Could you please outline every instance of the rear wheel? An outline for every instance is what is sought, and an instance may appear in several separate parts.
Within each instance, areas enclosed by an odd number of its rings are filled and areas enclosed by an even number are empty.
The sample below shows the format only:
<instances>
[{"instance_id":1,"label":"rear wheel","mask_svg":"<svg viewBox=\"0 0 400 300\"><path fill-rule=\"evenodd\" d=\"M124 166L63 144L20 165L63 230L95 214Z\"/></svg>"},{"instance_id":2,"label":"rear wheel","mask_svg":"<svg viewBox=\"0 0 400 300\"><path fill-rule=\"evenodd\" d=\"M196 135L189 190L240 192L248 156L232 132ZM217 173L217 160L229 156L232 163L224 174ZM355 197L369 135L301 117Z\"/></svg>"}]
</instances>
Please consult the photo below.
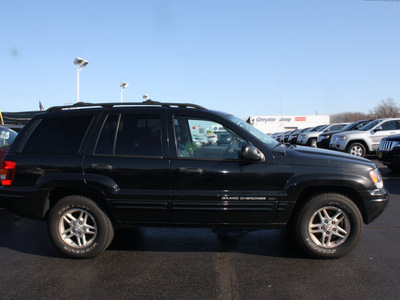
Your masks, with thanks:
<instances>
[{"instance_id":1,"label":"rear wheel","mask_svg":"<svg viewBox=\"0 0 400 300\"><path fill-rule=\"evenodd\" d=\"M309 255L316 258L339 258L349 253L357 244L361 235L362 229L362 217L358 208L350 199L343 195L332 193L314 195L302 208L297 216L295 231L297 239L300 245L305 251Z\"/></svg>"},{"instance_id":2,"label":"rear wheel","mask_svg":"<svg viewBox=\"0 0 400 300\"><path fill-rule=\"evenodd\" d=\"M51 239L57 248L66 255L76 258L91 258L96 256L109 246L113 238L114 233L112 224L110 220L103 210L93 201L85 197L73 195L75 196L68 196L62 199L51 209L48 222L48 226Z\"/></svg>"},{"instance_id":3,"label":"rear wheel","mask_svg":"<svg viewBox=\"0 0 400 300\"><path fill-rule=\"evenodd\" d=\"M347 151L349 154L361 157L364 157L366 153L366 149L364 145L360 143L352 143L347 149Z\"/></svg>"}]
</instances>

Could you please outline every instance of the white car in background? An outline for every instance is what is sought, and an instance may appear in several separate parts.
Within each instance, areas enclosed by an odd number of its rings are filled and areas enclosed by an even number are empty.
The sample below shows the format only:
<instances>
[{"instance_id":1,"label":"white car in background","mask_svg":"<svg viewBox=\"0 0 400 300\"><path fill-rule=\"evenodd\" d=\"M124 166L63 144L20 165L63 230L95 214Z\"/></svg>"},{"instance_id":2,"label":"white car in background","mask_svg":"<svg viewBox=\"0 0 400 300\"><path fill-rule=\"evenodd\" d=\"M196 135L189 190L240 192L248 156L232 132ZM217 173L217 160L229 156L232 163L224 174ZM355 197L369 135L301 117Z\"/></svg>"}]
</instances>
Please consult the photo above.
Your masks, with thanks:
<instances>
[{"instance_id":1,"label":"white car in background","mask_svg":"<svg viewBox=\"0 0 400 300\"><path fill-rule=\"evenodd\" d=\"M378 119L370 122L356 131L350 131L334 134L331 139L330 146L331 149L343 151L356 156L363 157L367 154L377 151L381 140L385 137L396 134L400 134L400 118L385 118L383 119Z\"/></svg>"}]
</instances>

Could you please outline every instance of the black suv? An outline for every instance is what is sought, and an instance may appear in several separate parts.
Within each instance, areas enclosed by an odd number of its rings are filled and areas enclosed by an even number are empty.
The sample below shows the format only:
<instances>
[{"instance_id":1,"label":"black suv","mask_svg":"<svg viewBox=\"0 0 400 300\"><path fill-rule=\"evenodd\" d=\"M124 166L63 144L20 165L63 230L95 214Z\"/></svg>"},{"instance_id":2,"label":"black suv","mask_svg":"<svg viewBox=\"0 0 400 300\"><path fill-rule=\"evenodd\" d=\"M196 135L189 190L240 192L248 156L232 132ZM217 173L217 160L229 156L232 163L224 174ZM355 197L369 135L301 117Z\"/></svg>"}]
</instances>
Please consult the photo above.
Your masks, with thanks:
<instances>
[{"instance_id":1,"label":"black suv","mask_svg":"<svg viewBox=\"0 0 400 300\"><path fill-rule=\"evenodd\" d=\"M393 135L382 139L379 146L377 153L378 160L389 168L393 171L400 171L400 135Z\"/></svg>"},{"instance_id":2,"label":"black suv","mask_svg":"<svg viewBox=\"0 0 400 300\"><path fill-rule=\"evenodd\" d=\"M231 227L246 229L291 227L302 248L313 257L336 258L349 253L358 242L364 223L369 223L379 216L388 203L389 197L376 166L369 160L326 150L282 145L240 119L228 114L208 110L194 104L147 102L141 103L112 103L98 104L80 103L70 106L54 107L35 116L17 137L2 163L1 172L0 202L9 210L23 216L47 220L51 239L62 252L76 258L94 257L108 247L112 240L115 226L174 226ZM231 136L228 144L211 144L199 147L192 138L213 135L215 127Z\"/></svg>"}]
</instances>

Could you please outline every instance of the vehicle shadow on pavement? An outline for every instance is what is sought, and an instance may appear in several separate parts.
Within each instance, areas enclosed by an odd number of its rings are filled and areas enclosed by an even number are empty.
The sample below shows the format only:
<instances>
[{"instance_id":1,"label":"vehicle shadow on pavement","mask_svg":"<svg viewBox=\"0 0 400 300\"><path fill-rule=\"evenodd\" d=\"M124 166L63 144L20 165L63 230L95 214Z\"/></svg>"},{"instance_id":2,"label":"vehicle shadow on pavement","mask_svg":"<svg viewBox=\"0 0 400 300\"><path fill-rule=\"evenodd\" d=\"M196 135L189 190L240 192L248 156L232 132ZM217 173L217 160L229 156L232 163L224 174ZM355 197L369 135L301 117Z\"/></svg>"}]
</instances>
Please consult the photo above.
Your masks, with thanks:
<instances>
[{"instance_id":1,"label":"vehicle shadow on pavement","mask_svg":"<svg viewBox=\"0 0 400 300\"><path fill-rule=\"evenodd\" d=\"M0 210L0 247L8 248L17 251L30 254L52 257L64 257L53 245L48 234L46 222L38 221L20 217L12 214L4 210Z\"/></svg>"},{"instance_id":2,"label":"vehicle shadow on pavement","mask_svg":"<svg viewBox=\"0 0 400 300\"><path fill-rule=\"evenodd\" d=\"M116 230L113 241L106 251L110 253L123 251L156 252L233 252L273 257L292 258L305 258L287 230L255 230L251 231L243 230L217 230L198 228L157 228L147 227L145 228L128 228ZM4 210L0 210L0 247L23 253L56 258L62 258L66 257L55 248L49 237L46 222L28 219L16 216Z\"/></svg>"},{"instance_id":3,"label":"vehicle shadow on pavement","mask_svg":"<svg viewBox=\"0 0 400 300\"><path fill-rule=\"evenodd\" d=\"M307 258L293 240L291 235L288 230L253 230L249 231L245 230L238 230L218 229L218 230L198 228L144 228L128 229L116 230L113 242L108 249L110 251L140 251L163 252L233 252L271 257L292 258Z\"/></svg>"}]
</instances>

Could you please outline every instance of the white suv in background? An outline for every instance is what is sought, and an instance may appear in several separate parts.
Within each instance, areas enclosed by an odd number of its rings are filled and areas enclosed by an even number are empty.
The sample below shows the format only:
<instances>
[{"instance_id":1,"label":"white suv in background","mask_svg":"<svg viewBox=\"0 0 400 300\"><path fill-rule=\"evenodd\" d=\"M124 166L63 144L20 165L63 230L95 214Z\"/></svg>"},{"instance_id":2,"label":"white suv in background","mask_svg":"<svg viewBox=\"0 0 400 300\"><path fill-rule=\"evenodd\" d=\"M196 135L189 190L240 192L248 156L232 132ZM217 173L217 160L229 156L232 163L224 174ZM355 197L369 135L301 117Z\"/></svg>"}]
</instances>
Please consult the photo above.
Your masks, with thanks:
<instances>
[{"instance_id":1,"label":"white suv in background","mask_svg":"<svg viewBox=\"0 0 400 300\"><path fill-rule=\"evenodd\" d=\"M396 134L400 134L400 118L385 118L383 119L378 119L370 122L356 131L350 131L334 134L331 139L330 146L331 149L343 151L353 155L363 157L367 154L378 150L379 144L382 138Z\"/></svg>"},{"instance_id":2,"label":"white suv in background","mask_svg":"<svg viewBox=\"0 0 400 300\"><path fill-rule=\"evenodd\" d=\"M297 144L302 145L310 146L313 147L317 147L317 137L322 133L326 133L326 132L339 130L348 124L349 123L336 123L332 124L328 124L318 128L313 131L306 132L302 133L298 136L297 143Z\"/></svg>"}]
</instances>

